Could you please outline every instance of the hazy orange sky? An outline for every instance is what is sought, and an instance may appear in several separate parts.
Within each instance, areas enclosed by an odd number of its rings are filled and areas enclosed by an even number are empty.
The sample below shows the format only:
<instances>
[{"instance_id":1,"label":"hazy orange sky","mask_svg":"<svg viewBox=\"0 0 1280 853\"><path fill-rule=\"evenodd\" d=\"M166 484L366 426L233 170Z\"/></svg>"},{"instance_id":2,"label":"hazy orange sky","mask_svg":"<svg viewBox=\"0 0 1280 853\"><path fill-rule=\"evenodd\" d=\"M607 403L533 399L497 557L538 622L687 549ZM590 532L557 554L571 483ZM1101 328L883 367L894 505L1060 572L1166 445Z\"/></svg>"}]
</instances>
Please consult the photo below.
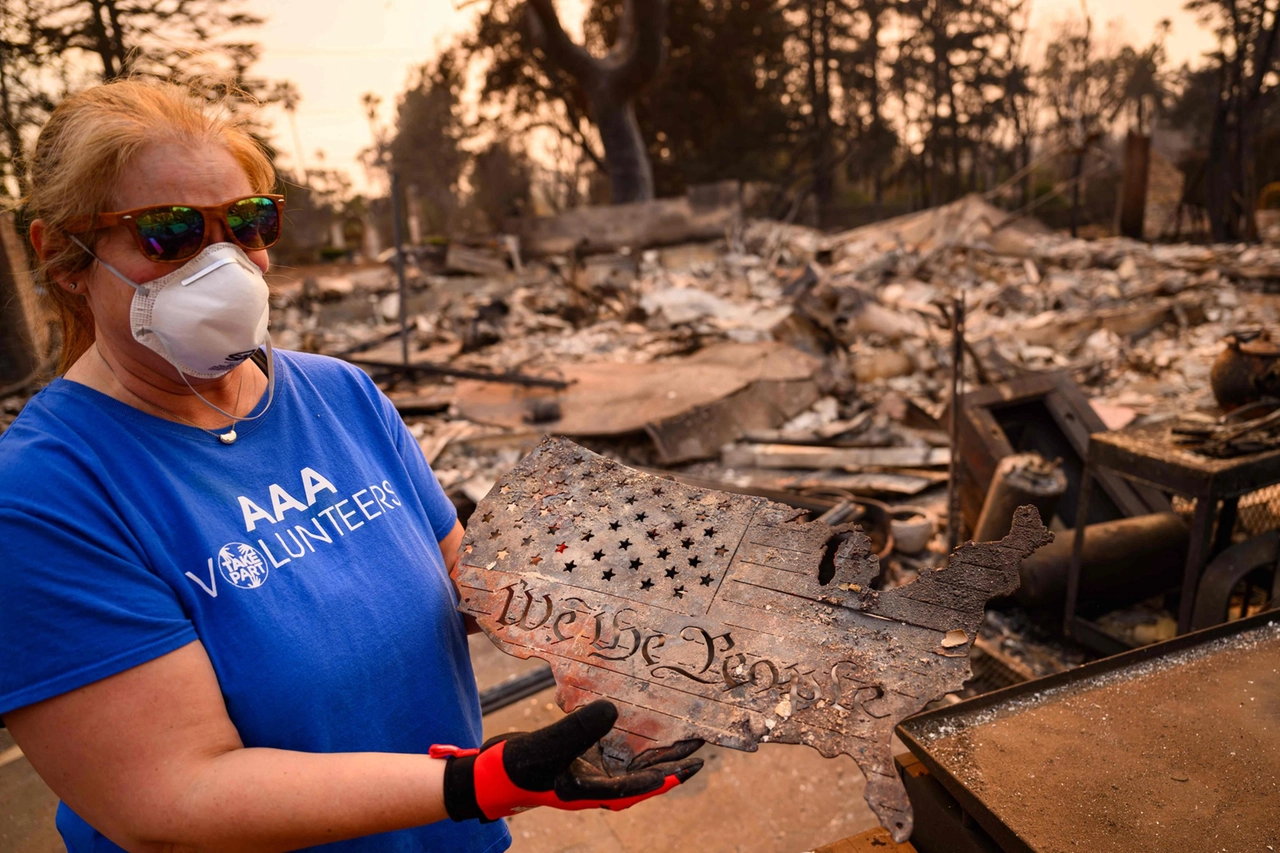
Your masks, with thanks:
<instances>
[{"instance_id":1,"label":"hazy orange sky","mask_svg":"<svg viewBox=\"0 0 1280 853\"><path fill-rule=\"evenodd\" d=\"M366 185L362 169L356 161L357 151L370 144L370 132L359 100L366 91L382 96L382 120L391 121L397 96L404 89L412 67L422 63L457 32L469 28L478 6L457 11L451 0L274 0L258 8L268 22L252 34L265 47L257 71L270 79L289 79L297 85L303 98L296 117L308 166L315 167L314 151L324 150L326 165L347 169L358 189ZM1089 8L1098 24L1118 20L1129 41L1147 44L1159 19L1170 18L1174 26L1166 46L1173 63L1191 60L1212 46L1210 37L1183 8L1180 0L1090 0ZM1081 0L1033 0L1032 28L1041 40L1066 16L1080 16ZM271 115L279 148L293 160L294 141L282 111L272 110ZM585 4L580 0L561 0L560 6L567 28L577 30Z\"/></svg>"}]
</instances>

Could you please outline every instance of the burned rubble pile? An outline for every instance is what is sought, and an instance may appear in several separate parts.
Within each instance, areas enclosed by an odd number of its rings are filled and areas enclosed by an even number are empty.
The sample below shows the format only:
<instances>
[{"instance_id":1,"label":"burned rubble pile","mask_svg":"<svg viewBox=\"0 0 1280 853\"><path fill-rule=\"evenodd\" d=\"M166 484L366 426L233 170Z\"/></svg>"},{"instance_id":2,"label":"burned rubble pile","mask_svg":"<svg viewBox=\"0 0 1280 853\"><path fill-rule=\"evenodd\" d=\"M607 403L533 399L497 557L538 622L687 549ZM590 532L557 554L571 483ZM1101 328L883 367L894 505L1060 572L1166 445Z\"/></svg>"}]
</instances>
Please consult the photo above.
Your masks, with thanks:
<instances>
[{"instance_id":1,"label":"burned rubble pile","mask_svg":"<svg viewBox=\"0 0 1280 853\"><path fill-rule=\"evenodd\" d=\"M837 234L770 221L746 221L717 240L595 254L523 258L509 241L409 263L409 372L394 369L401 359L396 280L387 266L295 279L279 288L276 344L348 357L376 375L401 409L446 489L465 515L544 434L560 434L634 466L671 473L689 483L782 499L835 523L854 520L868 528L892 585L946 554L952 299L963 296L966 310L964 386L966 390L1046 371L1066 371L1106 427L1164 420L1211 403L1209 371L1228 334L1275 323L1277 310L1267 288L1280 277L1280 249L1263 246L1151 245L1125 239L1077 240L1006 214L975 196L950 205ZM992 646L1017 646L1017 659L1004 662L1025 677L1062 668L1063 651L1036 646L1016 613L987 626ZM466 375L504 374L500 383Z\"/></svg>"},{"instance_id":2,"label":"burned rubble pile","mask_svg":"<svg viewBox=\"0 0 1280 853\"><path fill-rule=\"evenodd\" d=\"M818 397L774 427L775 436L793 442L871 448L936 446L944 442L938 429L909 426L943 415L950 367L948 302L962 290L967 303L968 383L1007 379L1023 371L1070 369L1109 425L1137 417L1158 420L1210 399L1208 373L1226 335L1242 327L1267 325L1275 315L1260 286L1280 276L1280 249L1252 246L1149 245L1123 239L1071 240L1021 219L1001 228L1005 214L973 198L940 209L835 235L766 221L750 222L723 241L522 264L521 271L487 276L441 276L410 267L411 360L496 372L519 371L553 378L573 363L652 364L679 360L718 344L782 343L811 357ZM281 289L274 333L279 346L346 355L359 346L367 362L398 361L396 280L386 267L293 282ZM432 434L453 433L460 449L472 449L456 422L467 421L472 385L459 389L448 379L413 387L411 396L435 395L448 418L433 417L419 428L428 446ZM892 461L917 458L930 463L946 454L889 454L884 468L932 468ZM466 424L469 436L502 434L477 422ZM743 458L748 444L724 450L728 459ZM529 412L520 413L527 427L506 432L534 432ZM503 470L476 466L494 480ZM401 381L391 391L403 396L409 386Z\"/></svg>"},{"instance_id":3,"label":"burned rubble pile","mask_svg":"<svg viewBox=\"0 0 1280 853\"><path fill-rule=\"evenodd\" d=\"M689 483L785 500L833 523L855 520L868 529L892 585L946 554L952 299L963 296L966 311L964 385L967 390L1047 371L1065 371L1106 428L1161 421L1213 403L1208 374L1228 334L1274 324L1277 311L1268 286L1280 278L1280 249L1264 246L1151 245L1125 239L1077 240L1006 214L974 196L944 207L836 234L770 221L746 221L713 241L593 254L523 258L509 241L409 263L409 360L422 368L402 372L397 284L391 267L335 268L327 275L281 274L274 325L277 344L347 357L374 373L395 401L464 516L545 433L562 435L634 466L678 476ZM1024 677L1059 670L1072 655L1036 643L1016 612L988 624L989 649L1017 647L1005 667ZM504 374L501 382L439 373Z\"/></svg>"}]
</instances>

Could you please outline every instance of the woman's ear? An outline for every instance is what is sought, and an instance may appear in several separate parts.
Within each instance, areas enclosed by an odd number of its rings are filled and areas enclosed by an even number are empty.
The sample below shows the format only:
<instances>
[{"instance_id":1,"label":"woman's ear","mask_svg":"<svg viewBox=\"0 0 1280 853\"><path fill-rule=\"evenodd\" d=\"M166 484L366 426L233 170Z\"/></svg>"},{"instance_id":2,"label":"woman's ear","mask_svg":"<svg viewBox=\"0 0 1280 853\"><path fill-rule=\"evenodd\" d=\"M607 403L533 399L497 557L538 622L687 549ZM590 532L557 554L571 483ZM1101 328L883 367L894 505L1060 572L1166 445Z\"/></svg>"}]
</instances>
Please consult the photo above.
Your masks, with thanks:
<instances>
[{"instance_id":1,"label":"woman's ear","mask_svg":"<svg viewBox=\"0 0 1280 853\"><path fill-rule=\"evenodd\" d=\"M30 241L37 257L42 262L46 261L51 253L51 247L48 240L49 234L47 223L42 219L36 219L31 222L29 231Z\"/></svg>"},{"instance_id":2,"label":"woman's ear","mask_svg":"<svg viewBox=\"0 0 1280 853\"><path fill-rule=\"evenodd\" d=\"M60 241L54 239L52 231L43 219L35 219L30 226L30 241L37 257L42 263L46 261L62 248ZM55 267L48 271L49 277L60 286L74 292L79 289L77 284L71 280L65 271Z\"/></svg>"}]
</instances>

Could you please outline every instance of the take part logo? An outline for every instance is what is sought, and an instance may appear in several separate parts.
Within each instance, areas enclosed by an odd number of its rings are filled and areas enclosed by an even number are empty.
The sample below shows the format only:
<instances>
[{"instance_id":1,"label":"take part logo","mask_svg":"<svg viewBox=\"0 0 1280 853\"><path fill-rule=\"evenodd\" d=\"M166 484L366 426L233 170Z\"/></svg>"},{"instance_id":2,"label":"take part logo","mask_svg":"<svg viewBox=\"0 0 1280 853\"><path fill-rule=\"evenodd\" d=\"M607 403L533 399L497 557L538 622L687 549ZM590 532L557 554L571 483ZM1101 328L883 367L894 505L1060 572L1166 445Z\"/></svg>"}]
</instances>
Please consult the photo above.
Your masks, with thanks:
<instances>
[{"instance_id":1,"label":"take part logo","mask_svg":"<svg viewBox=\"0 0 1280 853\"><path fill-rule=\"evenodd\" d=\"M218 557L220 572L225 579L235 586L244 589L253 589L263 585L268 575L268 568L260 552L252 546L244 543L235 542L224 545L218 552Z\"/></svg>"}]
</instances>

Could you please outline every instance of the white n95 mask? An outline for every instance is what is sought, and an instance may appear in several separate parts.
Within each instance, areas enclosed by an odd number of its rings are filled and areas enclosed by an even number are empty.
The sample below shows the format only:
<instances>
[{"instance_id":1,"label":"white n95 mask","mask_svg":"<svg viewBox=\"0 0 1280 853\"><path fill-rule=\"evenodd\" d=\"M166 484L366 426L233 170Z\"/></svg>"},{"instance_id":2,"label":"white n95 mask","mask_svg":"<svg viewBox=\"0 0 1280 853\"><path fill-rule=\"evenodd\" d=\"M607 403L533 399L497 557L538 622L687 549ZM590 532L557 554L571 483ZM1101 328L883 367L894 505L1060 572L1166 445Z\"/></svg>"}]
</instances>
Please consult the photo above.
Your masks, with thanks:
<instances>
[{"instance_id":1,"label":"white n95 mask","mask_svg":"<svg viewBox=\"0 0 1280 853\"><path fill-rule=\"evenodd\" d=\"M236 367L266 342L269 316L269 291L261 271L237 245L227 242L212 244L171 273L144 283L136 283L99 258L98 263L135 289L129 314L133 338L157 353L185 375L203 378L218 378ZM73 236L76 243L89 250Z\"/></svg>"},{"instance_id":2,"label":"white n95 mask","mask_svg":"<svg viewBox=\"0 0 1280 853\"><path fill-rule=\"evenodd\" d=\"M131 332L135 340L162 356L179 371L181 378L204 403L236 421L255 420L265 415L274 397L274 365L268 333L269 291L262 272L237 245L227 242L212 244L171 273L139 285L93 254L75 235L67 235L101 265L134 289L130 313ZM259 414L248 418L229 413L207 400L192 387L186 376L215 379L234 369L265 344L267 353L268 402Z\"/></svg>"}]
</instances>

